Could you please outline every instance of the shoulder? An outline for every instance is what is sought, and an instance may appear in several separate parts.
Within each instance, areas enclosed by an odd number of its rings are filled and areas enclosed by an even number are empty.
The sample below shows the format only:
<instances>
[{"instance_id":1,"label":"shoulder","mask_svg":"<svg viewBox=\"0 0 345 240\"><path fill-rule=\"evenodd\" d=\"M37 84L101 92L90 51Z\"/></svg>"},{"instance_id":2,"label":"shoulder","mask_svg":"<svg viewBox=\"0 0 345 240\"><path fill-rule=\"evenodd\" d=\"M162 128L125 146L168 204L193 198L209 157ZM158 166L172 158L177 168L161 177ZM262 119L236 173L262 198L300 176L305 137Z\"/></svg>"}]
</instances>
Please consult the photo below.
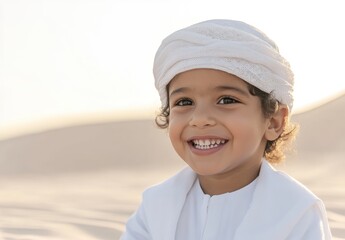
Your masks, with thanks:
<instances>
[{"instance_id":1,"label":"shoulder","mask_svg":"<svg viewBox=\"0 0 345 240\"><path fill-rule=\"evenodd\" d=\"M166 234L171 234L175 231L178 220L179 214L183 207L186 197L196 178L196 174L189 168L185 168L175 175L161 183L153 186L144 191L140 211L144 217L144 221L152 237L151 239L163 239Z\"/></svg>"},{"instance_id":2,"label":"shoulder","mask_svg":"<svg viewBox=\"0 0 345 240\"><path fill-rule=\"evenodd\" d=\"M254 191L252 202L246 216L238 230L236 239L252 239L252 232L256 232L256 239L311 239L302 237L294 238L287 238L294 232L298 232L295 234L302 234L304 230L312 228L314 222L320 222L324 225L325 233L328 228L326 213L323 204L320 199L301 183L283 172L275 170L265 159L262 164L256 187ZM303 224L303 231L297 227ZM260 219L259 223L256 219ZM273 228L270 226L276 226Z\"/></svg>"},{"instance_id":3,"label":"shoulder","mask_svg":"<svg viewBox=\"0 0 345 240\"><path fill-rule=\"evenodd\" d=\"M275 170L270 165L271 170L271 184L274 188L277 195L275 199L278 203L274 208L276 212L283 211L279 214L281 219L283 215L283 221L276 218L275 221L278 229L279 223L283 223L281 229L286 228L286 226L290 226L288 239L327 239L332 239L327 217L326 209L321 199L319 199L316 195L300 182L283 172Z\"/></svg>"},{"instance_id":4,"label":"shoulder","mask_svg":"<svg viewBox=\"0 0 345 240\"><path fill-rule=\"evenodd\" d=\"M295 216L292 218L298 219L310 209L314 205L322 207L322 203L320 199L302 184L290 176L282 172L275 169L266 161L263 161L256 188L253 197L253 204L256 208L255 212L264 215L268 210L270 213L270 220L274 219L276 221L283 216L290 217Z\"/></svg>"},{"instance_id":5,"label":"shoulder","mask_svg":"<svg viewBox=\"0 0 345 240\"><path fill-rule=\"evenodd\" d=\"M178 173L164 181L158 184L152 186L145 190L143 194L143 201L151 202L152 203L166 199L170 202L175 201L179 198L184 198L187 194L192 186L196 178L196 175L194 171L188 167L186 167L179 171Z\"/></svg>"},{"instance_id":6,"label":"shoulder","mask_svg":"<svg viewBox=\"0 0 345 240\"><path fill-rule=\"evenodd\" d=\"M268 187L282 198L286 197L289 199L293 197L296 200L311 201L313 202L318 200L318 197L316 195L300 182L287 174L274 168L264 159L261 169L260 176L260 180L264 185L264 187ZM292 198L291 201L295 201Z\"/></svg>"}]
</instances>

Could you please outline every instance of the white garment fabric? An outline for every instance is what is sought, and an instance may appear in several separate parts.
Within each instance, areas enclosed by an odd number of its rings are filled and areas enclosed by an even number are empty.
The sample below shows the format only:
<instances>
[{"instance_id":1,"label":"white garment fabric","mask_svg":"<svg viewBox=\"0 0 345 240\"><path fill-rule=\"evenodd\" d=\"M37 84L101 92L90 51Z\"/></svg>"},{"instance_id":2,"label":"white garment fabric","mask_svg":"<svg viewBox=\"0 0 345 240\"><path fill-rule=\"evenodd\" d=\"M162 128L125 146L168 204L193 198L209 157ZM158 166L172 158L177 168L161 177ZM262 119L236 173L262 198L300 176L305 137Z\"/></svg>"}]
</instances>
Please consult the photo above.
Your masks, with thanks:
<instances>
[{"instance_id":1,"label":"white garment fabric","mask_svg":"<svg viewBox=\"0 0 345 240\"><path fill-rule=\"evenodd\" d=\"M155 85L160 95L160 98L163 106L167 106L167 96L166 87L169 83L177 74L194 69L207 68L220 70L237 76L252 85L267 93L272 93L275 98L280 102L287 105L291 111L293 104L293 91L294 77L289 63L280 55L279 50L275 43L259 30L243 22L231 20L221 20L215 19L201 22L177 31L165 38L162 42L156 53L154 62L153 71L155 79Z\"/></svg>"},{"instance_id":2,"label":"white garment fabric","mask_svg":"<svg viewBox=\"0 0 345 240\"><path fill-rule=\"evenodd\" d=\"M332 240L325 209L323 203L318 198L302 185L292 178L281 172L274 170L266 160L263 160L252 197L251 203L247 209L243 219L239 221L234 233L229 236L217 236L214 240L218 239L245 240ZM195 240L182 237L177 238L176 234L181 214L185 205L188 194L191 190L196 180L197 176L191 169L187 167L173 177L162 183L146 190L143 195L143 200L139 208L130 218L127 223L125 232L122 236L120 240Z\"/></svg>"},{"instance_id":3,"label":"white garment fabric","mask_svg":"<svg viewBox=\"0 0 345 240\"><path fill-rule=\"evenodd\" d=\"M197 179L188 194L177 225L176 235L176 239L192 239L207 240L222 239L222 236L227 236L227 239L232 239L237 227L244 218L248 208L249 208L255 188L257 180L254 180L253 182L239 190L229 193L211 196L203 192Z\"/></svg>"}]
</instances>

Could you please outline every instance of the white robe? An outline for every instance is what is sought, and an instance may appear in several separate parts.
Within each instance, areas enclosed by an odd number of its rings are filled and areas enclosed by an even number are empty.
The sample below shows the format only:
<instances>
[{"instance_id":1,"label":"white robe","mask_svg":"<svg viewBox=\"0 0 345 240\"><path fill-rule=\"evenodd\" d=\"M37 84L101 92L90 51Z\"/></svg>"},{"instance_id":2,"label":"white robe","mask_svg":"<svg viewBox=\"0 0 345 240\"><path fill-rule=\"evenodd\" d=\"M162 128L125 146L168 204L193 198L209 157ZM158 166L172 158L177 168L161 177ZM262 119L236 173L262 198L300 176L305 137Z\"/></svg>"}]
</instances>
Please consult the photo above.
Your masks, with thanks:
<instances>
[{"instance_id":1,"label":"white robe","mask_svg":"<svg viewBox=\"0 0 345 240\"><path fill-rule=\"evenodd\" d=\"M256 179L246 186L236 191L211 196L204 193L197 178L188 194L183 208L180 215L176 231L175 239L196 239L200 240L204 239L222 239L225 235L227 239L232 239L241 221L243 220L250 205L257 181Z\"/></svg>"},{"instance_id":2,"label":"white robe","mask_svg":"<svg viewBox=\"0 0 345 240\"><path fill-rule=\"evenodd\" d=\"M332 240L328 224L326 213L323 203L313 194L307 189L295 180L283 173L275 170L264 159L255 187L250 205L245 214L243 220L239 222L232 239L237 240ZM139 208L131 217L127 223L125 233L122 235L121 240L175 240L177 228L181 213L188 195L197 177L195 173L189 168L185 168L173 177L162 183L146 190L143 195L143 200ZM220 236L222 240L232 238L228 236Z\"/></svg>"}]
</instances>

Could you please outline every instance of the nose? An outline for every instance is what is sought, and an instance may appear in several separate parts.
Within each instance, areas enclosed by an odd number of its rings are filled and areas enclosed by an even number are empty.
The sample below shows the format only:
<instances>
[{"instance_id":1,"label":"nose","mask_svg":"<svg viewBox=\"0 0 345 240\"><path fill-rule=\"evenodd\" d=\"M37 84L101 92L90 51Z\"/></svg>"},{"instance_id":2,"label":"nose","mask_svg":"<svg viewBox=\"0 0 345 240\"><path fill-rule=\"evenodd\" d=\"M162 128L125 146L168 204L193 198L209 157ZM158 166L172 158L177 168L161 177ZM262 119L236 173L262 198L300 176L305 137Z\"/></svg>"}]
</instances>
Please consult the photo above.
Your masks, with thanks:
<instances>
[{"instance_id":1,"label":"nose","mask_svg":"<svg viewBox=\"0 0 345 240\"><path fill-rule=\"evenodd\" d=\"M217 123L216 122L213 116L212 111L210 111L210 109L199 107L195 107L195 108L191 116L191 118L189 122L189 125L194 127L203 128L211 126L213 126Z\"/></svg>"}]
</instances>

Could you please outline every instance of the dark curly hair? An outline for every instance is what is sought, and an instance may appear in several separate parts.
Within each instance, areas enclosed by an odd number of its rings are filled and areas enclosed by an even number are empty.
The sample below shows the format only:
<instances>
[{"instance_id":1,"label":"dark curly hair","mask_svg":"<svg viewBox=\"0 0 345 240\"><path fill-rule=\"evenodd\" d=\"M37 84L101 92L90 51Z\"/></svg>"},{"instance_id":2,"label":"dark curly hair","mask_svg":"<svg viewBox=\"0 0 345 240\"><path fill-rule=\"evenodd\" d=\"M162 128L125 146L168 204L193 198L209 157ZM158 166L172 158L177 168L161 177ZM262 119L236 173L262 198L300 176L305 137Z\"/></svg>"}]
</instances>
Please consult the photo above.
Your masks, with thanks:
<instances>
[{"instance_id":1,"label":"dark curly hair","mask_svg":"<svg viewBox=\"0 0 345 240\"><path fill-rule=\"evenodd\" d=\"M284 129L281 135L276 139L272 141L267 141L265 149L263 156L271 163L276 164L281 162L284 160L285 156L284 152L287 150L291 143L295 139L298 129L298 124L290 122L288 117L284 118L285 123ZM279 108L279 102L274 98L273 94L264 92L256 87L249 84L248 83L250 95L251 94L260 98L263 115L267 118L273 115ZM169 125L169 117L170 113L169 102L169 98L166 105L162 106L159 113L156 116L155 121L157 126L162 129L167 129ZM167 84L166 90L168 93L169 86Z\"/></svg>"}]
</instances>

